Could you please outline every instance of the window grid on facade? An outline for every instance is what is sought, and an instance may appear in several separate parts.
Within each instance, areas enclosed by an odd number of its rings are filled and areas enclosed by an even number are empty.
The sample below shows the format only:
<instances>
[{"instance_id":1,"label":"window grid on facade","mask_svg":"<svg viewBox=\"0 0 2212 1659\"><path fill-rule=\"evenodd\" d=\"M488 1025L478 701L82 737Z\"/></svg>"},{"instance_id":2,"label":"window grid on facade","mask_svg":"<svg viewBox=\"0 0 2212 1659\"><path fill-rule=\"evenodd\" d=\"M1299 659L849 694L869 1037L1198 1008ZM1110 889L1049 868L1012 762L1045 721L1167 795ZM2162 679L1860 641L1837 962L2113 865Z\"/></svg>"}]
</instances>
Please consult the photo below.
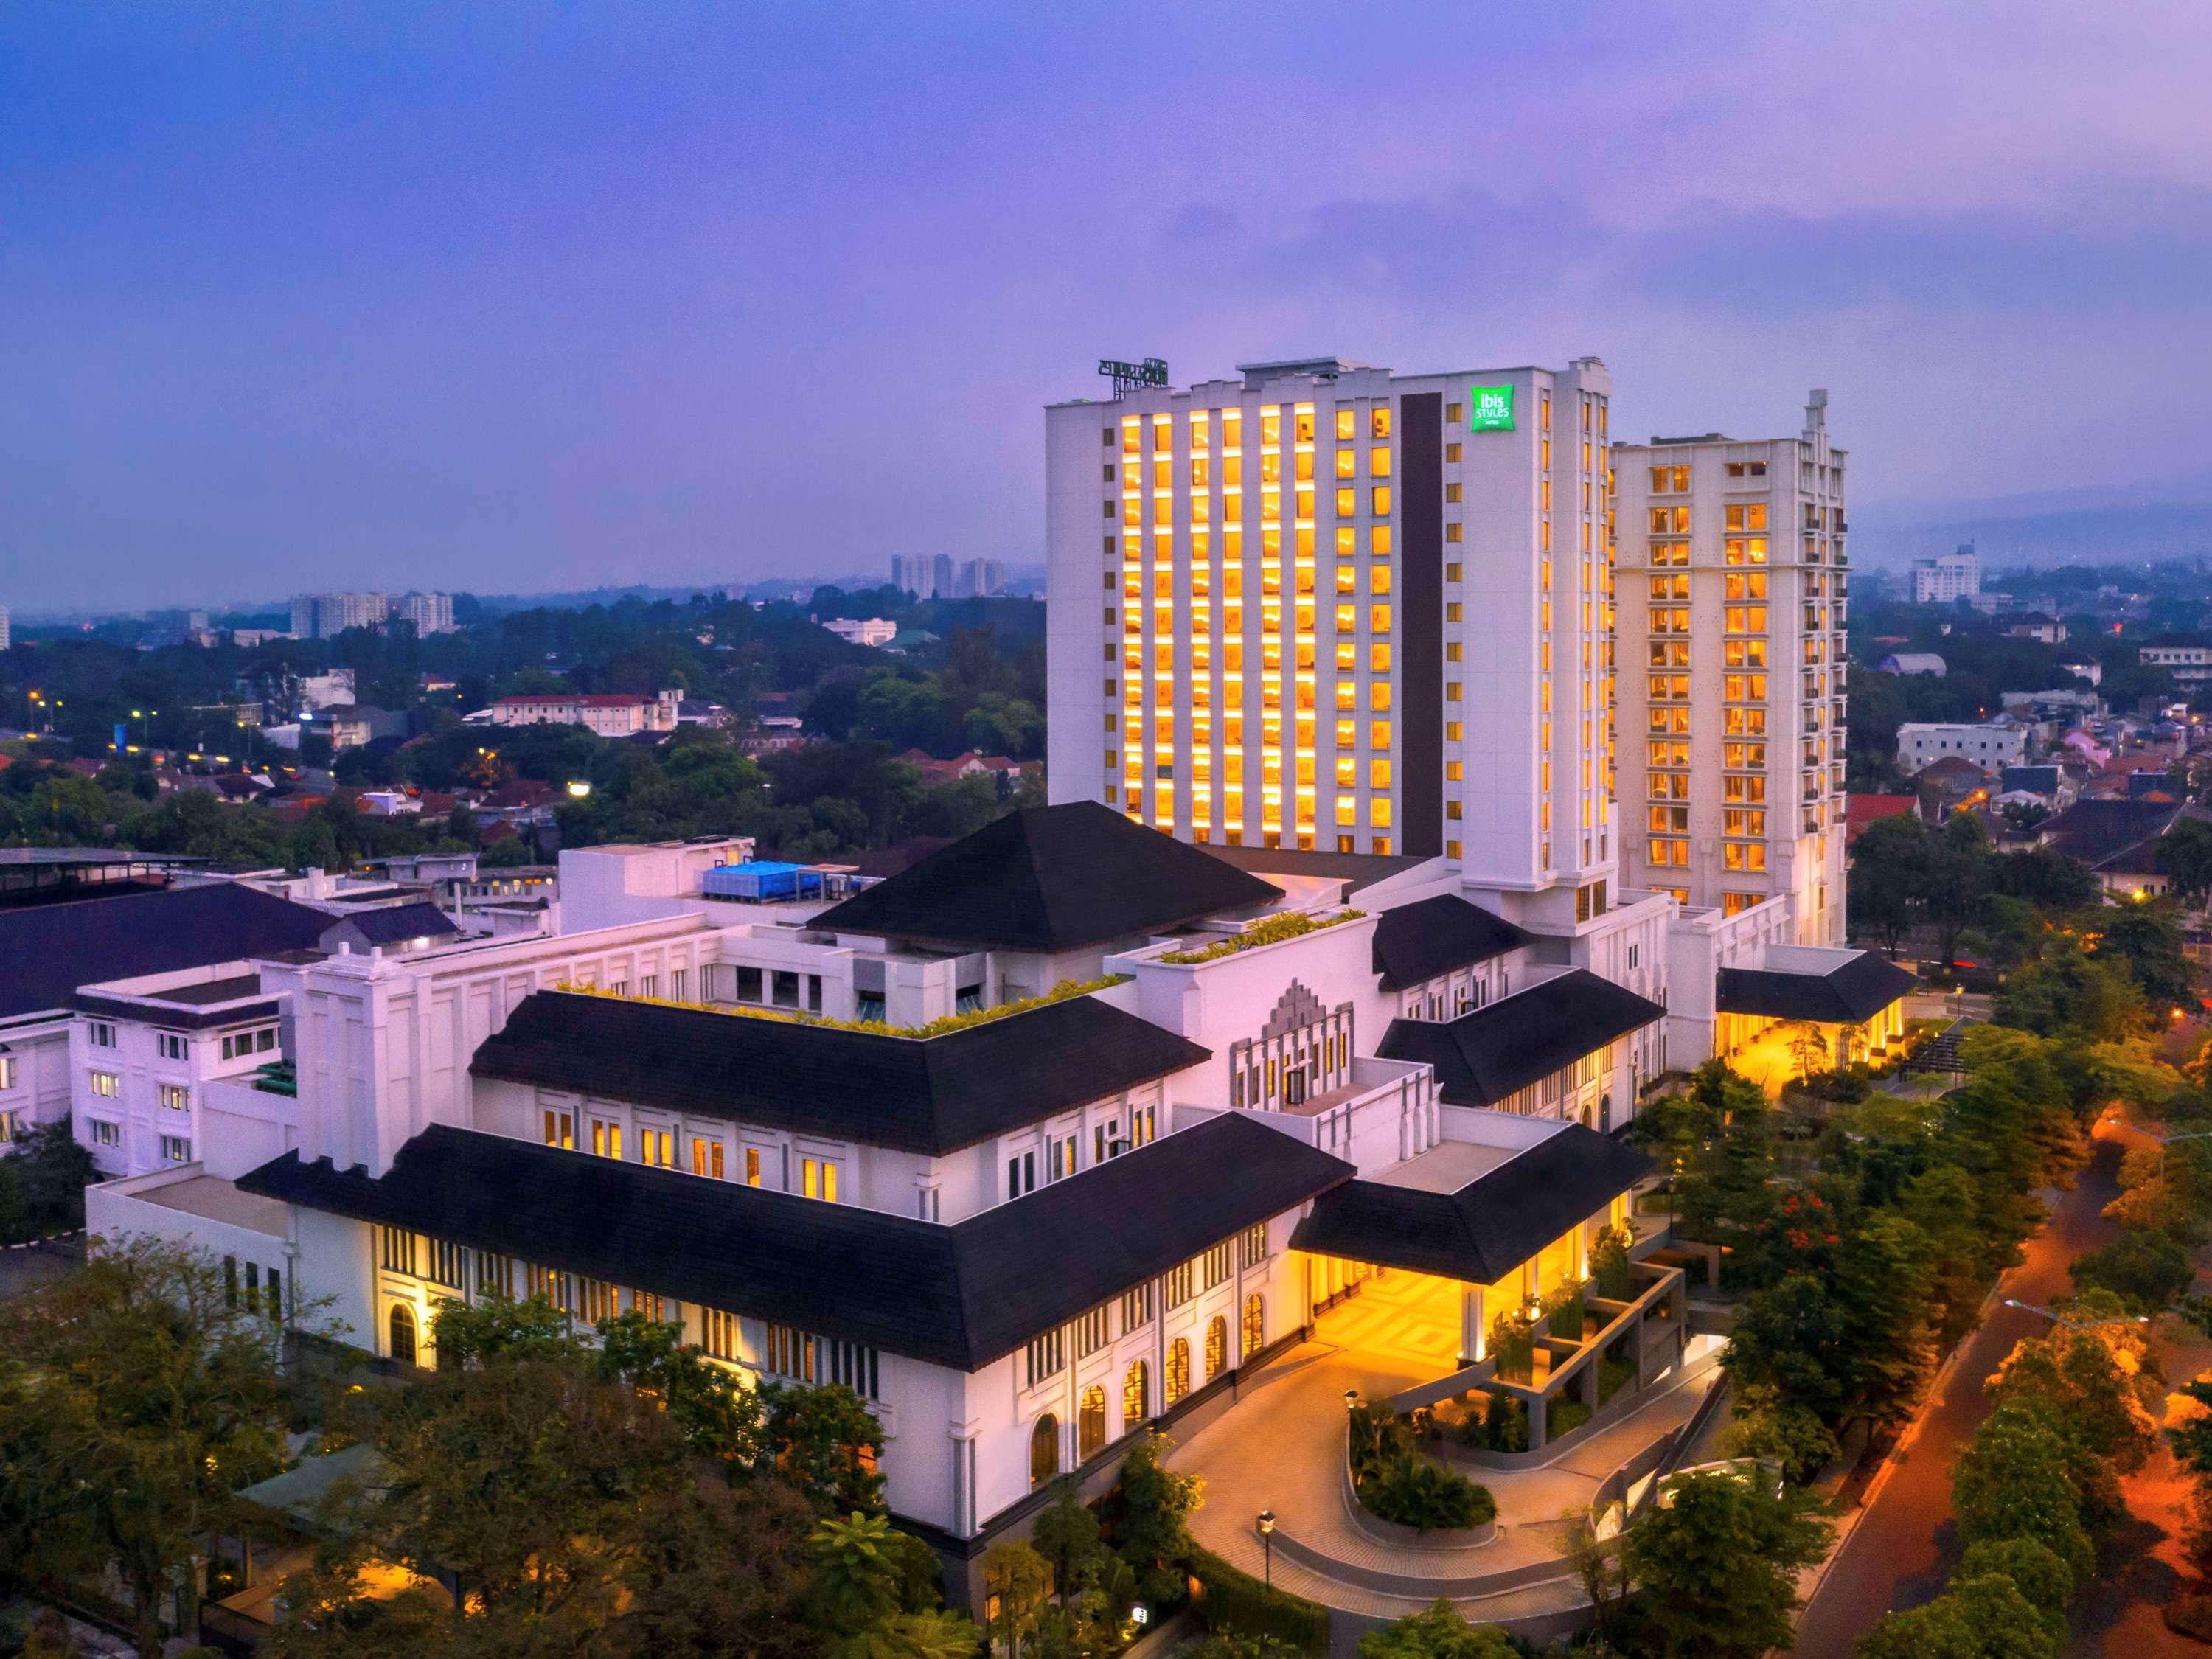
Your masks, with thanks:
<instances>
[{"instance_id":1,"label":"window grid on facade","mask_svg":"<svg viewBox=\"0 0 2212 1659\"><path fill-rule=\"evenodd\" d=\"M416 1235L408 1230L389 1227L380 1227L380 1259L384 1270L410 1275L416 1273Z\"/></svg>"},{"instance_id":2,"label":"window grid on facade","mask_svg":"<svg viewBox=\"0 0 2212 1659\"><path fill-rule=\"evenodd\" d=\"M1056 1328L1031 1340L1026 1346L1026 1385L1032 1388L1060 1372L1066 1366L1064 1331Z\"/></svg>"}]
</instances>

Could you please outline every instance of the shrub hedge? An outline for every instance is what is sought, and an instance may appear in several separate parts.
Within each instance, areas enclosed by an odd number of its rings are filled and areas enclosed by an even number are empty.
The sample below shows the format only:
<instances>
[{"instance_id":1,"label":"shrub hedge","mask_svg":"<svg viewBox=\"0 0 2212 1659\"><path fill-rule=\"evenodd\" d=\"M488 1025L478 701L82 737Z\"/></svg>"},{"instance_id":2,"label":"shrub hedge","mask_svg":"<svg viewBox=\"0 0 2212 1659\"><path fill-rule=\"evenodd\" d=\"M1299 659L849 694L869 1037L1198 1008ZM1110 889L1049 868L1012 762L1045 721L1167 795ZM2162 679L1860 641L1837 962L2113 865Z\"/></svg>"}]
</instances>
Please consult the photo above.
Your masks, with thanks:
<instances>
[{"instance_id":1,"label":"shrub hedge","mask_svg":"<svg viewBox=\"0 0 2212 1659\"><path fill-rule=\"evenodd\" d=\"M1323 1659L1329 1650L1329 1614L1325 1607L1285 1591L1276 1590L1202 1548L1193 1548L1188 1569L1200 1588L1197 1604L1209 1630L1228 1630L1250 1636L1271 1636L1316 1659Z\"/></svg>"}]
</instances>

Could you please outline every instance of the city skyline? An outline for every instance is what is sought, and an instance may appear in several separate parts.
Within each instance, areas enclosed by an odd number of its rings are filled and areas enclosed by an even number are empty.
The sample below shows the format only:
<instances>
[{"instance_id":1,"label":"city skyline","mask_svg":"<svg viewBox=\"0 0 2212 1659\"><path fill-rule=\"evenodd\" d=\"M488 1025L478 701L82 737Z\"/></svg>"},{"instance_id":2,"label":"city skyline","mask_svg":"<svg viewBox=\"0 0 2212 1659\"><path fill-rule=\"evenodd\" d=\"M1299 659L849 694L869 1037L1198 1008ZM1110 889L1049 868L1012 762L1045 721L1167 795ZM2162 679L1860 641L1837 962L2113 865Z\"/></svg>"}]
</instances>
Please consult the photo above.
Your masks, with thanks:
<instances>
[{"instance_id":1,"label":"city skyline","mask_svg":"<svg viewBox=\"0 0 2212 1659\"><path fill-rule=\"evenodd\" d=\"M1159 355L1186 385L1254 356L1333 353L1387 368L1603 356L1614 372L1620 434L1774 430L1807 385L1829 385L1857 446L1863 507L2081 488L2127 489L2197 475L2186 383L2163 370L2212 344L2193 300L2212 261L2203 118L2186 92L2212 54L2203 15L2167 4L2098 20L2044 6L1957 11L1706 17L1688 8L1559 21L1412 9L1376 19L1304 13L1286 29L1238 9L1103 19L909 12L878 20L569 11L523 40L462 18L384 10L347 24L261 16L100 27L58 9L26 20L0 129L18 178L15 246L0 272L0 333L20 386L0 423L0 479L13 502L0 577L17 612L83 604L124 583L155 605L346 581L496 592L593 586L618 572L677 584L872 568L916 546L1025 563L1041 556L1042 404L1107 391L1094 360ZM1218 68L1232 61L1268 91L1264 105L1224 105Z\"/></svg>"}]
</instances>

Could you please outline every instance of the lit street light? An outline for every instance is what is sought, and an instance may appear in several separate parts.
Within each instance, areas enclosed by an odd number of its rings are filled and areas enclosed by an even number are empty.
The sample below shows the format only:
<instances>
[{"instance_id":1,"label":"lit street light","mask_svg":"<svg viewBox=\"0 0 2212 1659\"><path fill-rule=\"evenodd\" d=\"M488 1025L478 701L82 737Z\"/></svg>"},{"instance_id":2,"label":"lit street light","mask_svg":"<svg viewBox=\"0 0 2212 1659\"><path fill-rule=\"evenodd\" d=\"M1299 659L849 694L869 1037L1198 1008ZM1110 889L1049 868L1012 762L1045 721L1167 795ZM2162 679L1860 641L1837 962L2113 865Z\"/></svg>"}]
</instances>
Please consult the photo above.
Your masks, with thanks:
<instances>
[{"instance_id":1,"label":"lit street light","mask_svg":"<svg viewBox=\"0 0 2212 1659\"><path fill-rule=\"evenodd\" d=\"M1276 1525L1276 1518L1272 1510L1262 1510L1256 1517L1258 1529L1262 1538L1265 1550L1264 1565L1264 1582L1268 1588L1272 1589L1272 1535Z\"/></svg>"},{"instance_id":2,"label":"lit street light","mask_svg":"<svg viewBox=\"0 0 2212 1659\"><path fill-rule=\"evenodd\" d=\"M566 791L570 798L580 800L588 798L592 793L592 786L588 781L576 781L567 783Z\"/></svg>"}]
</instances>

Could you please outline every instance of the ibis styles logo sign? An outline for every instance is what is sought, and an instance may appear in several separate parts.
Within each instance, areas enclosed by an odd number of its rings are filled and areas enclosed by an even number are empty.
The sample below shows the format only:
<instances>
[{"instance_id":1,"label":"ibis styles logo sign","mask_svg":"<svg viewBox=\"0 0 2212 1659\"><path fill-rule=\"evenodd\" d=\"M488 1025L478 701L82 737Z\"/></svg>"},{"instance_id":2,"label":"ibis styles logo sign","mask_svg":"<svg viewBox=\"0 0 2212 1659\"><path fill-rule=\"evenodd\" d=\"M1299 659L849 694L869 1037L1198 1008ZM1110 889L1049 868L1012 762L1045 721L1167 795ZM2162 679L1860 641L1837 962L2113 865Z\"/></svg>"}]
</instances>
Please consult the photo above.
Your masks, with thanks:
<instances>
[{"instance_id":1,"label":"ibis styles logo sign","mask_svg":"<svg viewBox=\"0 0 2212 1659\"><path fill-rule=\"evenodd\" d=\"M1470 388L1470 407L1469 430L1514 430L1514 386L1507 384L1495 386L1475 386Z\"/></svg>"}]
</instances>

